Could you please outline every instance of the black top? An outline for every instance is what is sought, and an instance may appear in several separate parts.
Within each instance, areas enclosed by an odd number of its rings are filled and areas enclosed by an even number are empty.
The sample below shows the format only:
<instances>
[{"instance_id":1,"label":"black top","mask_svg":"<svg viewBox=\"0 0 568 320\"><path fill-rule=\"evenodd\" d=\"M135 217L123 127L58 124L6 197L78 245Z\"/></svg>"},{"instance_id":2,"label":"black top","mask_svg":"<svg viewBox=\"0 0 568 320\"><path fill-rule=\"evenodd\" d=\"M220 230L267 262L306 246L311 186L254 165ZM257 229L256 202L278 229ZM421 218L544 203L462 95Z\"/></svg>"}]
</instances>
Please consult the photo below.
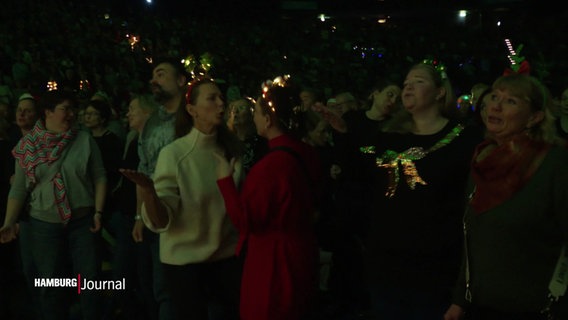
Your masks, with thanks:
<instances>
[{"instance_id":1,"label":"black top","mask_svg":"<svg viewBox=\"0 0 568 320\"><path fill-rule=\"evenodd\" d=\"M388 171L383 168L374 167L376 208L372 211L368 244L368 257L371 273L371 280L394 286L448 288L452 286L455 282L461 259L462 239L461 219L464 211L465 199L465 189L472 156L476 145L482 141L482 133L477 126L468 126L452 142L428 154L421 159L413 161L419 176L425 181L426 185L416 184L414 191L407 183L403 168L399 165L399 179L395 194L391 198L385 195L389 181ZM451 121L437 134L427 135L384 133L380 139L376 154L368 157L368 161L373 162L387 150L400 153L412 147L422 147L425 151L435 145L456 127L457 123Z\"/></svg>"},{"instance_id":2,"label":"black top","mask_svg":"<svg viewBox=\"0 0 568 320\"><path fill-rule=\"evenodd\" d=\"M122 175L119 180L119 184L116 190L112 195L113 201L116 205L116 207L121 213L134 216L136 213L136 184L124 177ZM139 160L138 151L138 136L128 143L125 156L120 162L120 168L136 170L138 167Z\"/></svg>"},{"instance_id":3,"label":"black top","mask_svg":"<svg viewBox=\"0 0 568 320\"><path fill-rule=\"evenodd\" d=\"M121 159L124 149L123 144L118 136L110 131L107 130L102 136L94 138L101 152L102 157L107 177L107 194L110 195L110 193L116 186L121 175L119 171ZM112 209L113 204L110 196L107 196L107 204L105 208L105 211Z\"/></svg>"}]
</instances>

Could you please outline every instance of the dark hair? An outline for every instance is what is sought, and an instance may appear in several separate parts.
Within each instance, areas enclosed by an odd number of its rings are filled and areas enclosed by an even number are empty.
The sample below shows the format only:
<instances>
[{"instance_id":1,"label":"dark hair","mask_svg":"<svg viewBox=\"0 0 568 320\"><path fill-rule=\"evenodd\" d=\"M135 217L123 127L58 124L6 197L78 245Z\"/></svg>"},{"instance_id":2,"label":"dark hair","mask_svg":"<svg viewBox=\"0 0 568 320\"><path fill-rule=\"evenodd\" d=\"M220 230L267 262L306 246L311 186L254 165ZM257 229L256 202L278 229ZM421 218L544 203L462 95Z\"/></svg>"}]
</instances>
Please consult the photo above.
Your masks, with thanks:
<instances>
[{"instance_id":1,"label":"dark hair","mask_svg":"<svg viewBox=\"0 0 568 320\"><path fill-rule=\"evenodd\" d=\"M111 119L112 117L111 105L107 102L102 100L90 100L86 105L86 107L92 107L98 111L103 123L103 126L106 126Z\"/></svg>"},{"instance_id":2,"label":"dark hair","mask_svg":"<svg viewBox=\"0 0 568 320\"><path fill-rule=\"evenodd\" d=\"M301 101L299 95L300 90L294 85L288 83L284 86L272 86L258 100L264 114L270 114L275 120L276 125L282 130L293 135L301 139L303 135L304 128L302 117L303 112L300 109Z\"/></svg>"},{"instance_id":3,"label":"dark hair","mask_svg":"<svg viewBox=\"0 0 568 320\"><path fill-rule=\"evenodd\" d=\"M176 58L172 56L162 56L154 60L152 64L152 68L155 69L158 65L163 64L168 64L172 66L178 75L180 75L186 77L186 79L190 79L189 73L185 69L183 64L179 58Z\"/></svg>"},{"instance_id":4,"label":"dark hair","mask_svg":"<svg viewBox=\"0 0 568 320\"><path fill-rule=\"evenodd\" d=\"M377 78L376 78L374 83L366 99L363 103L362 109L367 110L368 110L372 107L374 102L373 99L373 93L376 91L381 92L386 88L390 86L395 86L400 87L399 83L389 78L385 77L379 77ZM399 101L400 99L400 95L398 99Z\"/></svg>"},{"instance_id":5,"label":"dark hair","mask_svg":"<svg viewBox=\"0 0 568 320\"><path fill-rule=\"evenodd\" d=\"M194 126L194 122L193 118L186 109L186 103L191 104L196 104L200 93L200 85L209 84L217 85L211 78L204 78L193 82L188 87L186 95L186 99L182 99L176 115L175 126L175 137L178 138L182 137L188 134ZM217 143L224 150L226 158L238 157L243 154L244 147L241 141L229 130L224 121L217 128Z\"/></svg>"},{"instance_id":6,"label":"dark hair","mask_svg":"<svg viewBox=\"0 0 568 320\"><path fill-rule=\"evenodd\" d=\"M41 97L38 102L38 107L40 119L45 122L45 111L47 110L54 111L55 107L60 104L66 101L70 102L73 108L77 107L77 98L74 92L69 90L52 90L44 93Z\"/></svg>"}]
</instances>

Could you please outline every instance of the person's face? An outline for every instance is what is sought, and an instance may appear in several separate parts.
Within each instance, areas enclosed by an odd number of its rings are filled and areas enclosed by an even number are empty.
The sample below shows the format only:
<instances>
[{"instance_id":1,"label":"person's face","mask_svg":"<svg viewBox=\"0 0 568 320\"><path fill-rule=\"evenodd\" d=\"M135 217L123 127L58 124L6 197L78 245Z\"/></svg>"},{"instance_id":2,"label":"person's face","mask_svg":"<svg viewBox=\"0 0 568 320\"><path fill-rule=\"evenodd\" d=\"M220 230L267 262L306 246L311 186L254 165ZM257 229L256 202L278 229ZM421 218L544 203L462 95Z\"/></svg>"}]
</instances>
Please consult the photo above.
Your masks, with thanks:
<instances>
[{"instance_id":1,"label":"person's face","mask_svg":"<svg viewBox=\"0 0 568 320\"><path fill-rule=\"evenodd\" d=\"M568 114L568 89L564 90L561 96L560 105L561 112L564 114Z\"/></svg>"},{"instance_id":2,"label":"person's face","mask_svg":"<svg viewBox=\"0 0 568 320\"><path fill-rule=\"evenodd\" d=\"M74 110L74 106L68 101L64 101L56 106L53 111L49 110L45 110L46 122L46 128L47 126L49 131L60 132L68 131L72 127L75 117Z\"/></svg>"},{"instance_id":3,"label":"person's face","mask_svg":"<svg viewBox=\"0 0 568 320\"><path fill-rule=\"evenodd\" d=\"M372 95L373 95L373 106L371 107L384 114L389 114L393 111L396 106L396 102L399 96L400 96L401 90L398 86L394 85L390 85L386 87L381 91L375 90Z\"/></svg>"},{"instance_id":4,"label":"person's face","mask_svg":"<svg viewBox=\"0 0 568 320\"><path fill-rule=\"evenodd\" d=\"M195 127L199 130L205 133L209 133L224 122L224 103L221 91L215 84L211 83L200 84L198 94L195 105L189 104L186 106L188 111L193 118Z\"/></svg>"},{"instance_id":5,"label":"person's face","mask_svg":"<svg viewBox=\"0 0 568 320\"><path fill-rule=\"evenodd\" d=\"M154 68L151 80L150 79L151 90L157 102L163 103L171 99L177 95L180 91L184 84L185 78L178 75L175 69L171 64L167 63L162 63Z\"/></svg>"},{"instance_id":6,"label":"person's face","mask_svg":"<svg viewBox=\"0 0 568 320\"><path fill-rule=\"evenodd\" d=\"M402 97L402 103L405 109L413 114L437 106L436 100L442 96L440 89L436 87L434 82L426 70L418 69L414 69L409 72L403 84Z\"/></svg>"},{"instance_id":7,"label":"person's face","mask_svg":"<svg viewBox=\"0 0 568 320\"><path fill-rule=\"evenodd\" d=\"M328 126L327 122L325 120L321 120L313 130L308 133L311 141L313 142L314 146L324 146L328 143L329 139L329 135Z\"/></svg>"},{"instance_id":8,"label":"person's face","mask_svg":"<svg viewBox=\"0 0 568 320\"><path fill-rule=\"evenodd\" d=\"M139 132L141 131L145 123L149 117L150 113L145 111L144 109L140 107L140 102L137 97L130 102L127 114L126 115L128 122L130 128Z\"/></svg>"},{"instance_id":9,"label":"person's face","mask_svg":"<svg viewBox=\"0 0 568 320\"><path fill-rule=\"evenodd\" d=\"M355 102L352 100L348 100L342 97L338 97L337 99L336 97L336 102L335 107L339 112L342 115L351 110L355 110Z\"/></svg>"},{"instance_id":10,"label":"person's face","mask_svg":"<svg viewBox=\"0 0 568 320\"><path fill-rule=\"evenodd\" d=\"M26 99L19 102L16 109L16 123L19 128L27 130L33 127L38 117L35 107L35 101L28 99Z\"/></svg>"},{"instance_id":11,"label":"person's face","mask_svg":"<svg viewBox=\"0 0 568 320\"><path fill-rule=\"evenodd\" d=\"M90 129L101 128L104 124L104 120L101 116L99 111L93 107L92 106L88 106L85 110L84 115L84 126Z\"/></svg>"},{"instance_id":12,"label":"person's face","mask_svg":"<svg viewBox=\"0 0 568 320\"><path fill-rule=\"evenodd\" d=\"M304 91L300 93L300 98L302 105L303 108L308 108L312 106L316 101L315 97L313 93L306 91Z\"/></svg>"},{"instance_id":13,"label":"person's face","mask_svg":"<svg viewBox=\"0 0 568 320\"><path fill-rule=\"evenodd\" d=\"M252 117L251 106L246 100L242 99L233 103L233 107L231 112L233 117L233 124L236 126L244 126L248 125L252 123Z\"/></svg>"},{"instance_id":14,"label":"person's face","mask_svg":"<svg viewBox=\"0 0 568 320\"><path fill-rule=\"evenodd\" d=\"M496 89L488 95L482 114L482 119L486 127L486 132L498 142L504 141L514 136L535 125L543 119L544 115L542 111L532 112L529 101L520 97L512 95L508 90L500 90Z\"/></svg>"}]
</instances>

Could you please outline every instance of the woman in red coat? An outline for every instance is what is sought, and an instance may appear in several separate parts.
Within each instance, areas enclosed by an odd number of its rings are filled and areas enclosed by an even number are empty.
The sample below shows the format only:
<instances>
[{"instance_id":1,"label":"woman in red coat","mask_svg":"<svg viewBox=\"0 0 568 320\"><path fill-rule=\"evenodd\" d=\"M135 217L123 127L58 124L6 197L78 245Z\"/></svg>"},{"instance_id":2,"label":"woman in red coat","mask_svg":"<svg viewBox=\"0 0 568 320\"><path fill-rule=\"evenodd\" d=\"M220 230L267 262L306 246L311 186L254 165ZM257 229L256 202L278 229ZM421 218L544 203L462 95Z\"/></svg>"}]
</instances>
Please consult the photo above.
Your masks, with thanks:
<instances>
[{"instance_id":1,"label":"woman in red coat","mask_svg":"<svg viewBox=\"0 0 568 320\"><path fill-rule=\"evenodd\" d=\"M243 254L243 246L246 241L246 254L242 279L240 312L242 320L280 320L301 319L308 311L315 292L316 284L318 249L313 227L315 221L320 177L320 163L315 149L303 142L294 134L300 126L301 118L299 92L283 78L278 78L266 85L254 109L254 121L258 134L268 140L270 150L249 172L239 193L231 174L234 161L229 162L219 155L218 176L218 185L223 196L228 213L240 233L240 241L236 253Z\"/></svg>"}]
</instances>

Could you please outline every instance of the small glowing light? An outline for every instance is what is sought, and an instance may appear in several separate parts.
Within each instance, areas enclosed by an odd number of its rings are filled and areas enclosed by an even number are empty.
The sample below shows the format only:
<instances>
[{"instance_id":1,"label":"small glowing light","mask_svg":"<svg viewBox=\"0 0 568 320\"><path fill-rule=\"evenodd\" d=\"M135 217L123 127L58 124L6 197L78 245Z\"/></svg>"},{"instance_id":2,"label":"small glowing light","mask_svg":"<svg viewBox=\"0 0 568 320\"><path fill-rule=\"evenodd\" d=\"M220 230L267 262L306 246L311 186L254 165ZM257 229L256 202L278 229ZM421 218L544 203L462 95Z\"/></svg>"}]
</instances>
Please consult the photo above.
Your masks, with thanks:
<instances>
[{"instance_id":1,"label":"small glowing light","mask_svg":"<svg viewBox=\"0 0 568 320\"><path fill-rule=\"evenodd\" d=\"M320 14L318 17L320 21L325 22L326 18L324 14Z\"/></svg>"},{"instance_id":2,"label":"small glowing light","mask_svg":"<svg viewBox=\"0 0 568 320\"><path fill-rule=\"evenodd\" d=\"M90 84L88 80L80 80L79 85L79 89L82 90L89 90L90 88Z\"/></svg>"},{"instance_id":3,"label":"small glowing light","mask_svg":"<svg viewBox=\"0 0 568 320\"><path fill-rule=\"evenodd\" d=\"M498 27L502 26L501 25L501 21L498 21L497 24Z\"/></svg>"},{"instance_id":4,"label":"small glowing light","mask_svg":"<svg viewBox=\"0 0 568 320\"><path fill-rule=\"evenodd\" d=\"M104 15L104 19L106 20L110 19L110 15L107 13L105 14Z\"/></svg>"},{"instance_id":5,"label":"small glowing light","mask_svg":"<svg viewBox=\"0 0 568 320\"><path fill-rule=\"evenodd\" d=\"M510 39L504 39L505 43L509 52L509 55L507 56L509 60L511 65L515 65L516 63L512 56L517 56L517 53L513 47L512 43L511 43Z\"/></svg>"},{"instance_id":6,"label":"small glowing light","mask_svg":"<svg viewBox=\"0 0 568 320\"><path fill-rule=\"evenodd\" d=\"M385 24L387 21L387 19L383 18L379 19L376 21L380 24Z\"/></svg>"},{"instance_id":7,"label":"small glowing light","mask_svg":"<svg viewBox=\"0 0 568 320\"><path fill-rule=\"evenodd\" d=\"M47 84L47 90L50 91L57 90L57 86L58 86L57 82L52 80L53 81L48 81Z\"/></svg>"},{"instance_id":8,"label":"small glowing light","mask_svg":"<svg viewBox=\"0 0 568 320\"><path fill-rule=\"evenodd\" d=\"M464 18L466 17L468 12L465 10L460 10L458 15L460 18Z\"/></svg>"},{"instance_id":9,"label":"small glowing light","mask_svg":"<svg viewBox=\"0 0 568 320\"><path fill-rule=\"evenodd\" d=\"M126 38L127 38L129 43L131 47L131 50L134 50L135 45L140 41L139 37L138 37L134 35L128 35L127 33Z\"/></svg>"},{"instance_id":10,"label":"small glowing light","mask_svg":"<svg viewBox=\"0 0 568 320\"><path fill-rule=\"evenodd\" d=\"M152 4L152 0L146 0L147 5L148 4Z\"/></svg>"},{"instance_id":11,"label":"small glowing light","mask_svg":"<svg viewBox=\"0 0 568 320\"><path fill-rule=\"evenodd\" d=\"M285 56L284 54L283 59L286 60L287 58L286 54Z\"/></svg>"}]
</instances>

